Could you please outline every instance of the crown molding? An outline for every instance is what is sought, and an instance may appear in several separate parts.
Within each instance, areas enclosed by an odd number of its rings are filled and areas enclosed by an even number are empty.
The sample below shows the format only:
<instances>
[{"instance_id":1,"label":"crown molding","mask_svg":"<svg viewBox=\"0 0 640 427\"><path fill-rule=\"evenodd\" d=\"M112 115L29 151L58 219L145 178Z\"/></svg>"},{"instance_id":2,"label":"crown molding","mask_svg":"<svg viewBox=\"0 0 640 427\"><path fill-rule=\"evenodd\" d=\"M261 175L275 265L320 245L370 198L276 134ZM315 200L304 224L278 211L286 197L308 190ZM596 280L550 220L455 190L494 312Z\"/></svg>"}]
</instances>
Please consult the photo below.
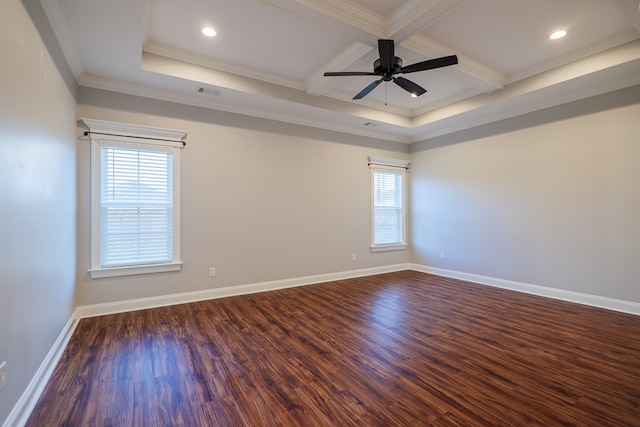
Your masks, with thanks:
<instances>
[{"instance_id":1,"label":"crown molding","mask_svg":"<svg viewBox=\"0 0 640 427\"><path fill-rule=\"evenodd\" d=\"M514 73L508 76L506 80L506 84L510 84L545 72L571 63L622 45L640 39L640 33L632 29L629 30L580 49L574 50L565 55L553 59L529 68Z\"/></svg>"},{"instance_id":2,"label":"crown molding","mask_svg":"<svg viewBox=\"0 0 640 427\"><path fill-rule=\"evenodd\" d=\"M497 70L479 62L462 54L458 54L459 62L456 66L437 70L455 79L462 81L483 92L492 92L502 89L506 83L506 75ZM401 46L426 57L432 58L450 55L455 50L422 35L417 34L402 42Z\"/></svg>"},{"instance_id":3,"label":"crown molding","mask_svg":"<svg viewBox=\"0 0 640 427\"><path fill-rule=\"evenodd\" d=\"M246 67L239 66L203 55L159 43L150 40L143 48L143 53L148 53L165 57L184 62L245 77L299 90L305 90L304 84L298 81L268 74L262 71L253 70Z\"/></svg>"},{"instance_id":4,"label":"crown molding","mask_svg":"<svg viewBox=\"0 0 640 427\"><path fill-rule=\"evenodd\" d=\"M83 64L72 37L65 17L60 5L59 0L40 0L41 6L47 17L67 63L73 74L77 83L85 73Z\"/></svg>"},{"instance_id":5,"label":"crown molding","mask_svg":"<svg viewBox=\"0 0 640 427\"><path fill-rule=\"evenodd\" d=\"M143 46L147 44L151 37L152 16L153 4L153 0L144 0L143 7L143 21L142 25L143 35L142 42Z\"/></svg>"},{"instance_id":6,"label":"crown molding","mask_svg":"<svg viewBox=\"0 0 640 427\"><path fill-rule=\"evenodd\" d=\"M384 106L384 112L391 113L401 116L407 119L407 123L399 124L403 127L411 127L410 122L412 116L412 112L410 109L391 105ZM336 91L329 91L321 95L341 101L352 103L353 101L351 95L345 95L344 93ZM380 110L382 104L378 101L372 100L366 97L358 101L358 105L370 108L374 110ZM380 121L378 118L374 121ZM383 82L384 84L389 82Z\"/></svg>"},{"instance_id":7,"label":"crown molding","mask_svg":"<svg viewBox=\"0 0 640 427\"><path fill-rule=\"evenodd\" d=\"M638 33L640 33L640 1L636 0L615 0L618 7L624 15L628 18L630 22Z\"/></svg>"},{"instance_id":8,"label":"crown molding","mask_svg":"<svg viewBox=\"0 0 640 427\"><path fill-rule=\"evenodd\" d=\"M455 95L438 100L423 107L413 110L411 114L412 118L418 117L429 112L437 110L456 103L460 102L478 95L482 92L477 89L473 88L468 89Z\"/></svg>"}]
</instances>

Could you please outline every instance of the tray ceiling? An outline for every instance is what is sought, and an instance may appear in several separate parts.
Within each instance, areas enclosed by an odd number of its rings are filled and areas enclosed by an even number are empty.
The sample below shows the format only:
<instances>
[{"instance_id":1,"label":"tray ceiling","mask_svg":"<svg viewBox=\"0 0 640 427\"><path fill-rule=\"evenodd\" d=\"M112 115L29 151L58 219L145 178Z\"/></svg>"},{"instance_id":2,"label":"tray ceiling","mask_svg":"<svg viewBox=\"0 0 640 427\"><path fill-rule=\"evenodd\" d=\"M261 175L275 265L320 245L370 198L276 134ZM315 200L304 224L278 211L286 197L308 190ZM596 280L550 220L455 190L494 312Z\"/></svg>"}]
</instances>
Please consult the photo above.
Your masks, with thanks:
<instances>
[{"instance_id":1,"label":"tray ceiling","mask_svg":"<svg viewBox=\"0 0 640 427\"><path fill-rule=\"evenodd\" d=\"M144 1L40 0L79 85L127 93L408 143L640 83L640 0L482 0L322 0L148 0ZM377 39L395 39L396 55L403 59L405 65L456 53L459 65L406 75L428 91L417 99L390 82L382 84L362 100L351 100L354 95L377 78L373 76L323 77L325 71L373 71L372 62L378 58ZM203 26L215 27L217 37L209 38L200 33ZM567 30L566 37L550 41L549 34L558 29Z\"/></svg>"}]
</instances>

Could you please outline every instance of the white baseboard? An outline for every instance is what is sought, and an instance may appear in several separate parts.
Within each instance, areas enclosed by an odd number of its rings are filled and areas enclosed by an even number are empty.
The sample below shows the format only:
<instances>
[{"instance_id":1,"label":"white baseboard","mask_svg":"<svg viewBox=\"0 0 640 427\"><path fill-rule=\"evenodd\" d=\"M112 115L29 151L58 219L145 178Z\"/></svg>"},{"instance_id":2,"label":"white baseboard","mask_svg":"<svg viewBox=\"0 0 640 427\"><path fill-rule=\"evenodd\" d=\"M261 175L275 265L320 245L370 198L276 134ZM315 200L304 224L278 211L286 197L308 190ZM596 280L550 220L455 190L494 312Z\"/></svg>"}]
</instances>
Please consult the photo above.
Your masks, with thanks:
<instances>
[{"instance_id":1,"label":"white baseboard","mask_svg":"<svg viewBox=\"0 0 640 427\"><path fill-rule=\"evenodd\" d=\"M302 277L218 288L153 297L136 299L110 303L80 306L76 310L77 319L98 316L159 307L220 298L268 291L325 282L360 277L410 269L408 263L387 266L370 268Z\"/></svg>"},{"instance_id":2,"label":"white baseboard","mask_svg":"<svg viewBox=\"0 0 640 427\"><path fill-rule=\"evenodd\" d=\"M410 269L431 274L463 280L485 285L541 296L617 311L635 315L640 315L640 303L620 300L565 290L496 278L468 273L415 264L410 264Z\"/></svg>"},{"instance_id":3,"label":"white baseboard","mask_svg":"<svg viewBox=\"0 0 640 427\"><path fill-rule=\"evenodd\" d=\"M451 270L416 264L407 263L317 275L226 287L146 298L135 299L110 303L81 306L77 307L73 317L77 319L186 303L268 291L306 285L385 273L410 269L422 272L474 282L480 284L572 302L636 315L640 315L640 303L631 302L560 289L542 286Z\"/></svg>"},{"instance_id":4,"label":"white baseboard","mask_svg":"<svg viewBox=\"0 0 640 427\"><path fill-rule=\"evenodd\" d=\"M78 324L78 320L74 313L67 322L42 363L27 387L7 418L2 425L4 427L21 427L25 425L40 396L42 393Z\"/></svg>"}]
</instances>

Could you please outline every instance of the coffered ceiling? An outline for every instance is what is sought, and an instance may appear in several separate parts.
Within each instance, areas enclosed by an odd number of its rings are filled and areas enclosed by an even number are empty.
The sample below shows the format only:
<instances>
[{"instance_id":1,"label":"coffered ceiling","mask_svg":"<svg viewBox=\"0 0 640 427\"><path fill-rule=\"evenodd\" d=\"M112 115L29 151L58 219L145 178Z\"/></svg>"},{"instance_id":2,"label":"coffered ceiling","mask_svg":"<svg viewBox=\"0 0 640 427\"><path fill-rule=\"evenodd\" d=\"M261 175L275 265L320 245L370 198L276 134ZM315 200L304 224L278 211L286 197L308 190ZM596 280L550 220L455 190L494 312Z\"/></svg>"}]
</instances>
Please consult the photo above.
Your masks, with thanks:
<instances>
[{"instance_id":1,"label":"coffered ceiling","mask_svg":"<svg viewBox=\"0 0 640 427\"><path fill-rule=\"evenodd\" d=\"M40 0L79 85L92 87L408 143L640 83L640 0L177 0ZM324 71L373 71L373 63L378 57L377 39L394 39L395 53L406 65L456 53L458 65L405 75L428 91L415 99L392 82L384 82L362 100L351 99L378 76L324 77ZM559 28L567 31L566 37L552 41L548 36ZM218 34L212 38L202 35L201 28L211 26Z\"/></svg>"}]
</instances>

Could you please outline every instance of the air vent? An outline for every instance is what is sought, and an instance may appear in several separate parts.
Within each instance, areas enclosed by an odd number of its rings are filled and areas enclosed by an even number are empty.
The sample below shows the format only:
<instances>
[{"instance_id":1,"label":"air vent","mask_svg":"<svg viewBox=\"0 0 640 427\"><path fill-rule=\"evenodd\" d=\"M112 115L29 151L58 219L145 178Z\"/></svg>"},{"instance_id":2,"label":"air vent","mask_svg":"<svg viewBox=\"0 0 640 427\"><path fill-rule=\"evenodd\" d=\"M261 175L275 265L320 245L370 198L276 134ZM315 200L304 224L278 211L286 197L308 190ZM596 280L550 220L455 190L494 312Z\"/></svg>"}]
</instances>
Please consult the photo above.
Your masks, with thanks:
<instances>
[{"instance_id":1,"label":"air vent","mask_svg":"<svg viewBox=\"0 0 640 427\"><path fill-rule=\"evenodd\" d=\"M216 96L220 96L222 92L220 90L216 89L202 87L198 87L197 90L198 93L208 95Z\"/></svg>"}]
</instances>

